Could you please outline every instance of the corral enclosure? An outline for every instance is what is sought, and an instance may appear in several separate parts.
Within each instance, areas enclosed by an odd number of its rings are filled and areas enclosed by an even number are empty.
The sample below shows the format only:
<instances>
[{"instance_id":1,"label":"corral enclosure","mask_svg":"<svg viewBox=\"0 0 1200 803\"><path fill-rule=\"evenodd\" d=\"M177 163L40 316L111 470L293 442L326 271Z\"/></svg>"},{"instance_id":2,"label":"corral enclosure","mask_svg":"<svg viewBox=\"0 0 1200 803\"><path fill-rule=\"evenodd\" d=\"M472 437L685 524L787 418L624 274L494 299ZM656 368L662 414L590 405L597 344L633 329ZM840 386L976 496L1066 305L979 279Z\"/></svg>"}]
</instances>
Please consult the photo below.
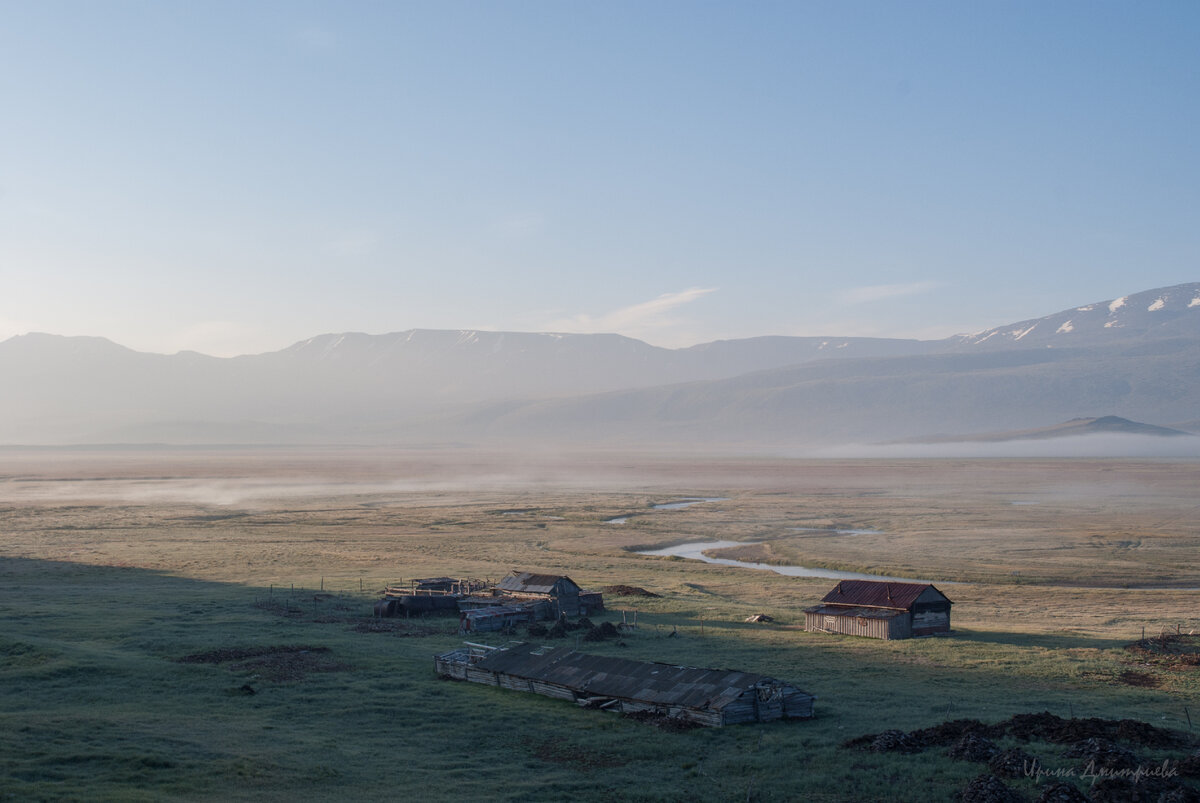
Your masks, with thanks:
<instances>
[{"instance_id":1,"label":"corral enclosure","mask_svg":"<svg viewBox=\"0 0 1200 803\"><path fill-rule=\"evenodd\" d=\"M1187 731L1199 685L1194 664L1149 661L1124 645L1168 629L1195 630L1200 536L1195 525L1200 465L1182 461L828 461L617 453L539 455L453 450L164 449L4 450L0 453L0 676L0 786L20 797L60 797L84 783L97 796L315 797L378 796L417 783L433 798L482 793L502 798L915 800L946 799L980 771L978 766L941 757L843 752L841 741L885 728L916 729L961 716L996 722L1023 712L1131 718ZM813 721L673 733L559 701L437 681L431 656L461 647L455 622L430 618L388 622L371 616L381 588L420 577L503 577L515 566L569 576L586 588L647 589L660 597L607 596L608 620L638 610L638 631L587 650L623 659L739 669L793 682L821 700ZM737 558L930 579L954 601L954 637L891 642L804 632L804 611L830 591L831 581L635 554L637 550L703 540L756 542ZM774 617L768 626L743 621L758 612ZM655 506L695 499L714 500L669 509Z\"/></svg>"}]
</instances>

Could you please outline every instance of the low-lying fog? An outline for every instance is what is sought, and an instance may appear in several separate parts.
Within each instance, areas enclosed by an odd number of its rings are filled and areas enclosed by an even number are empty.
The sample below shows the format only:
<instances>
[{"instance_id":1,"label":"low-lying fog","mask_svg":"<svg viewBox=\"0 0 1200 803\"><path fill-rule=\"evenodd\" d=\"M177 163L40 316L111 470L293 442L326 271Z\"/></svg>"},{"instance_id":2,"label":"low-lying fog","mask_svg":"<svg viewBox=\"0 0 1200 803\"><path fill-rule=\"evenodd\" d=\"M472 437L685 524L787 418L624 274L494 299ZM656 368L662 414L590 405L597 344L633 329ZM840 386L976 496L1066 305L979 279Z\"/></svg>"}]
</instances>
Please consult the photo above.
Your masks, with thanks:
<instances>
[{"instance_id":1,"label":"low-lying fog","mask_svg":"<svg viewBox=\"0 0 1200 803\"><path fill-rule=\"evenodd\" d=\"M929 459L944 458L1042 458L1135 459L1140 458L1183 459L1200 458L1200 437L1190 436L1169 437L1113 433L1072 436L1039 440L1035 439L1003 441L970 441L939 443L849 444L798 452L797 457L850 459L861 458Z\"/></svg>"}]
</instances>

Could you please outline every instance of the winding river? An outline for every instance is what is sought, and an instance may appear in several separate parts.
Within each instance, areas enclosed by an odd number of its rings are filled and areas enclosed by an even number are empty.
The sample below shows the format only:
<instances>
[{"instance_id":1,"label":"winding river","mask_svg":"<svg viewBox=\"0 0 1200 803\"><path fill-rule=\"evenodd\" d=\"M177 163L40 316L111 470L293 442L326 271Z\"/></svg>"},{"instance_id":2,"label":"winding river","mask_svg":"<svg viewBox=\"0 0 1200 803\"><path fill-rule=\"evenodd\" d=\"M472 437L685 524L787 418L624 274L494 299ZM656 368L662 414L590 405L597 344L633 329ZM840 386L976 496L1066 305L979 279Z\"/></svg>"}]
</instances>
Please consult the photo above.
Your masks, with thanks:
<instances>
[{"instance_id":1,"label":"winding river","mask_svg":"<svg viewBox=\"0 0 1200 803\"><path fill-rule=\"evenodd\" d=\"M662 549L642 551L636 553L651 556L673 556L702 561L707 563L771 571L785 576L825 578L839 580L857 579L902 582L931 583L935 581L907 578L902 578L835 570L799 566L775 565L722 558L716 558L705 555L704 551L740 546L751 546L761 542L743 542L719 540L680 544Z\"/></svg>"}]
</instances>

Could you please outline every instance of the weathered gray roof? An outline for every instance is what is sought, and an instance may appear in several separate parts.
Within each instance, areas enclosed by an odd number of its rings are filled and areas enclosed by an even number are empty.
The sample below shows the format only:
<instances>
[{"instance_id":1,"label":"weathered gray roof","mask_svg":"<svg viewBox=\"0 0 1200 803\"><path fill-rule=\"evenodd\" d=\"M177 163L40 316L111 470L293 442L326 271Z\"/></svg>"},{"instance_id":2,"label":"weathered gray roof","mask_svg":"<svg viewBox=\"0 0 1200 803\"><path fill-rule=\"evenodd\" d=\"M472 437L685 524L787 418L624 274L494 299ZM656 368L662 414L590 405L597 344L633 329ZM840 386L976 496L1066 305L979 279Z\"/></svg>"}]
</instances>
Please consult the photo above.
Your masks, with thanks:
<instances>
[{"instance_id":1,"label":"weathered gray roof","mask_svg":"<svg viewBox=\"0 0 1200 803\"><path fill-rule=\"evenodd\" d=\"M514 573L500 581L497 587L502 590L521 593L531 593L548 594L553 592L555 586L561 580L578 590L578 585L568 577L559 575L539 574L528 572Z\"/></svg>"},{"instance_id":2,"label":"weathered gray roof","mask_svg":"<svg viewBox=\"0 0 1200 803\"><path fill-rule=\"evenodd\" d=\"M734 670L704 669L586 654L562 647L552 648L521 644L491 653L475 666L483 669L560 685L590 695L641 701L658 705L719 710L759 684L782 686L790 685L766 676Z\"/></svg>"},{"instance_id":3,"label":"weathered gray roof","mask_svg":"<svg viewBox=\"0 0 1200 803\"><path fill-rule=\"evenodd\" d=\"M820 601L825 604L831 604L900 609L909 609L927 591L931 589L936 596L948 602L947 598L931 584L864 580L843 580L838 582L837 586Z\"/></svg>"}]
</instances>

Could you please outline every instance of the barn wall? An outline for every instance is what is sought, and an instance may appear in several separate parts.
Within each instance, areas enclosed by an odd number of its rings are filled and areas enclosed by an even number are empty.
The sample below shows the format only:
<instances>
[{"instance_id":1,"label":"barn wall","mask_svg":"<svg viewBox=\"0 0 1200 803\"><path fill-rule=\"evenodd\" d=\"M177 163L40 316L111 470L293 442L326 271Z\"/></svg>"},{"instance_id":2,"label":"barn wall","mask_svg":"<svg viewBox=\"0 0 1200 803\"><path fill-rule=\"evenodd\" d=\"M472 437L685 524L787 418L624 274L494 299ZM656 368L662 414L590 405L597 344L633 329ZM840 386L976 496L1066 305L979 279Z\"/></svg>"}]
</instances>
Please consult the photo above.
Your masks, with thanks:
<instances>
[{"instance_id":1,"label":"barn wall","mask_svg":"<svg viewBox=\"0 0 1200 803\"><path fill-rule=\"evenodd\" d=\"M813 632L828 632L885 639L904 638L910 635L906 625L907 617L902 615L886 619L811 613L806 612L806 630Z\"/></svg>"},{"instance_id":2,"label":"barn wall","mask_svg":"<svg viewBox=\"0 0 1200 803\"><path fill-rule=\"evenodd\" d=\"M913 614L912 631L914 635L931 635L937 633L950 632L950 612L948 608L944 611L930 610Z\"/></svg>"},{"instance_id":3,"label":"barn wall","mask_svg":"<svg viewBox=\"0 0 1200 803\"><path fill-rule=\"evenodd\" d=\"M792 687L788 687L784 692L782 703L782 715L786 718L812 718L815 697Z\"/></svg>"}]
</instances>

